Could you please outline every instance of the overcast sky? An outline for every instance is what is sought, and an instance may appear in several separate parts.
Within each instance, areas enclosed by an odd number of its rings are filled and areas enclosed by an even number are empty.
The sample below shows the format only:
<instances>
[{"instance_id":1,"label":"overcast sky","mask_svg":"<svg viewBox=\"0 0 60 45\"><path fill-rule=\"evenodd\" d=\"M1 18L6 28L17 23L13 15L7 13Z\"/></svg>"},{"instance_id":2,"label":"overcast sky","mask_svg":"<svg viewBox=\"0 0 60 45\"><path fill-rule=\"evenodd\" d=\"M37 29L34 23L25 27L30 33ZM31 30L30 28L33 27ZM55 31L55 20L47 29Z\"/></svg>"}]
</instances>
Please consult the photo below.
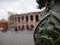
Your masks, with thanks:
<instances>
[{"instance_id":1,"label":"overcast sky","mask_svg":"<svg viewBox=\"0 0 60 45\"><path fill-rule=\"evenodd\" d=\"M0 0L0 19L8 19L8 11L14 13L21 13L34 12L39 11L39 9L37 9L37 5L36 0Z\"/></svg>"}]
</instances>

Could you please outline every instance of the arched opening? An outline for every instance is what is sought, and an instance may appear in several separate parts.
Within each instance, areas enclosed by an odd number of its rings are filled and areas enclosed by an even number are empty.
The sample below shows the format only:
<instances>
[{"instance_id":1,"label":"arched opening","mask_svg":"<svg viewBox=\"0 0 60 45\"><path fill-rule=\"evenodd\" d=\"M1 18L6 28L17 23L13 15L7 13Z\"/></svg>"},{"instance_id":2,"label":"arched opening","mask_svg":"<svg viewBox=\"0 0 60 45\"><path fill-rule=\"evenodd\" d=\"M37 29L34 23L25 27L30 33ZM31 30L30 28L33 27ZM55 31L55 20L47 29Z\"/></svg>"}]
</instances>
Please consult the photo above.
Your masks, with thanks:
<instances>
[{"instance_id":1,"label":"arched opening","mask_svg":"<svg viewBox=\"0 0 60 45\"><path fill-rule=\"evenodd\" d=\"M35 17L36 22L39 21L39 16L37 14Z\"/></svg>"},{"instance_id":2,"label":"arched opening","mask_svg":"<svg viewBox=\"0 0 60 45\"><path fill-rule=\"evenodd\" d=\"M34 25L31 25L30 31L31 30L35 29L34 28Z\"/></svg>"},{"instance_id":3,"label":"arched opening","mask_svg":"<svg viewBox=\"0 0 60 45\"><path fill-rule=\"evenodd\" d=\"M34 28L34 25L31 25L31 28Z\"/></svg>"},{"instance_id":4,"label":"arched opening","mask_svg":"<svg viewBox=\"0 0 60 45\"><path fill-rule=\"evenodd\" d=\"M28 16L26 16L26 22L28 22Z\"/></svg>"},{"instance_id":5,"label":"arched opening","mask_svg":"<svg viewBox=\"0 0 60 45\"><path fill-rule=\"evenodd\" d=\"M21 29L20 25L19 27L18 25L18 29Z\"/></svg>"},{"instance_id":6,"label":"arched opening","mask_svg":"<svg viewBox=\"0 0 60 45\"><path fill-rule=\"evenodd\" d=\"M31 15L30 18L31 21L33 21L33 15Z\"/></svg>"},{"instance_id":7,"label":"arched opening","mask_svg":"<svg viewBox=\"0 0 60 45\"><path fill-rule=\"evenodd\" d=\"M29 26L27 25L26 24L26 29L29 30Z\"/></svg>"},{"instance_id":8,"label":"arched opening","mask_svg":"<svg viewBox=\"0 0 60 45\"><path fill-rule=\"evenodd\" d=\"M26 29L25 28L23 24L22 26L22 30Z\"/></svg>"},{"instance_id":9,"label":"arched opening","mask_svg":"<svg viewBox=\"0 0 60 45\"><path fill-rule=\"evenodd\" d=\"M20 22L20 17L18 17L18 22Z\"/></svg>"}]
</instances>

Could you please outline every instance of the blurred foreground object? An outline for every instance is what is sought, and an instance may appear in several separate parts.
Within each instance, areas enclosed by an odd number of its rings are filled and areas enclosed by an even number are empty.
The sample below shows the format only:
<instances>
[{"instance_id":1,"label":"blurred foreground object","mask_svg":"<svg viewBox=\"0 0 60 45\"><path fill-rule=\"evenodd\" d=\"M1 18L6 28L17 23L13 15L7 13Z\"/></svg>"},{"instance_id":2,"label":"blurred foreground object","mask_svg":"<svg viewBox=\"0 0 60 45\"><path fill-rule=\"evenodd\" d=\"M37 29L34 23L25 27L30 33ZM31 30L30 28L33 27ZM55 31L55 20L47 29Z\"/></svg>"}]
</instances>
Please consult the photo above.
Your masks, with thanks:
<instances>
[{"instance_id":1,"label":"blurred foreground object","mask_svg":"<svg viewBox=\"0 0 60 45\"><path fill-rule=\"evenodd\" d=\"M60 0L36 0L39 6L37 7L41 9L41 8L45 7L45 11L44 9L41 19L39 23L35 29L34 34L34 39L35 45L60 45Z\"/></svg>"}]
</instances>

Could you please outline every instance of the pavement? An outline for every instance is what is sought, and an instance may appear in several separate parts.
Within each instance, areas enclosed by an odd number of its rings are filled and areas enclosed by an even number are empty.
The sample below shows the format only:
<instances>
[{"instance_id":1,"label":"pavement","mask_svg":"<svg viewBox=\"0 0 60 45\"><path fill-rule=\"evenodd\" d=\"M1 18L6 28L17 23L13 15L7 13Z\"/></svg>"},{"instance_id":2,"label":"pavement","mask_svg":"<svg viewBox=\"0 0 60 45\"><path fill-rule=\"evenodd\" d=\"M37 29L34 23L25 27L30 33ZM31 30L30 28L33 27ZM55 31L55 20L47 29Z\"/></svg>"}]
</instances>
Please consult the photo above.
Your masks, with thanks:
<instances>
[{"instance_id":1,"label":"pavement","mask_svg":"<svg viewBox=\"0 0 60 45\"><path fill-rule=\"evenodd\" d=\"M7 31L9 32L5 33L0 32L0 45L34 45L33 36L33 32L35 31L23 31L15 32Z\"/></svg>"}]
</instances>

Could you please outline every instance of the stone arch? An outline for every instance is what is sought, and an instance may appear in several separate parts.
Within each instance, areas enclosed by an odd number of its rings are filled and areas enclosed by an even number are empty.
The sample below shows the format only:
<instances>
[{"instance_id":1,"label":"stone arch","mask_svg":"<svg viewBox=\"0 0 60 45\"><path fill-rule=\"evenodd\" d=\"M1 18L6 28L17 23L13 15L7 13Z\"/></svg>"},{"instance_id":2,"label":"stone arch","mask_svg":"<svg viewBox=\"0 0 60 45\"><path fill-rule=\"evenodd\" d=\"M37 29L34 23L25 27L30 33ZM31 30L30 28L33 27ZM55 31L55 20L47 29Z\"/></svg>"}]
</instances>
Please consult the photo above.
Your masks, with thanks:
<instances>
[{"instance_id":1,"label":"stone arch","mask_svg":"<svg viewBox=\"0 0 60 45\"><path fill-rule=\"evenodd\" d=\"M21 29L20 25L19 24L18 29Z\"/></svg>"},{"instance_id":2,"label":"stone arch","mask_svg":"<svg viewBox=\"0 0 60 45\"><path fill-rule=\"evenodd\" d=\"M34 28L34 25L31 25L31 28Z\"/></svg>"},{"instance_id":3,"label":"stone arch","mask_svg":"<svg viewBox=\"0 0 60 45\"><path fill-rule=\"evenodd\" d=\"M32 24L31 23L30 29L33 30L34 29L34 25Z\"/></svg>"},{"instance_id":4,"label":"stone arch","mask_svg":"<svg viewBox=\"0 0 60 45\"><path fill-rule=\"evenodd\" d=\"M31 15L30 18L31 21L33 21L33 15Z\"/></svg>"},{"instance_id":5,"label":"stone arch","mask_svg":"<svg viewBox=\"0 0 60 45\"><path fill-rule=\"evenodd\" d=\"M37 15L35 15L35 18L36 22L39 21L39 16Z\"/></svg>"},{"instance_id":6,"label":"stone arch","mask_svg":"<svg viewBox=\"0 0 60 45\"><path fill-rule=\"evenodd\" d=\"M22 26L22 30L26 29L25 28L23 24Z\"/></svg>"},{"instance_id":7,"label":"stone arch","mask_svg":"<svg viewBox=\"0 0 60 45\"><path fill-rule=\"evenodd\" d=\"M29 25L26 25L26 29L29 30Z\"/></svg>"},{"instance_id":8,"label":"stone arch","mask_svg":"<svg viewBox=\"0 0 60 45\"><path fill-rule=\"evenodd\" d=\"M18 22L20 22L20 17L18 17Z\"/></svg>"},{"instance_id":9,"label":"stone arch","mask_svg":"<svg viewBox=\"0 0 60 45\"><path fill-rule=\"evenodd\" d=\"M26 22L28 22L28 16L26 16Z\"/></svg>"}]
</instances>

